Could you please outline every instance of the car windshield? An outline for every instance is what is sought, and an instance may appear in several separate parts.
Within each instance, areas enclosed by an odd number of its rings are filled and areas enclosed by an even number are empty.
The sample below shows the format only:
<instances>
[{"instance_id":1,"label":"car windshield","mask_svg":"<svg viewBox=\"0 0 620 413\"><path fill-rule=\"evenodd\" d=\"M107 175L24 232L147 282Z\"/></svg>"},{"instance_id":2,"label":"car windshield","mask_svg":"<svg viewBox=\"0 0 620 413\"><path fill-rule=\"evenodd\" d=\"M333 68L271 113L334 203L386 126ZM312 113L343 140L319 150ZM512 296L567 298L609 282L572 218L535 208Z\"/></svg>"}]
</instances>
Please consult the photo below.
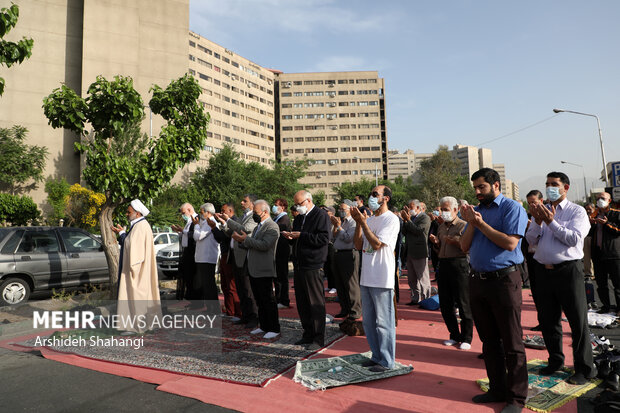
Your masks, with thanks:
<instances>
[{"instance_id":1,"label":"car windshield","mask_svg":"<svg viewBox=\"0 0 620 413\"><path fill-rule=\"evenodd\" d=\"M5 238L7 236L11 233L12 230L9 228L0 228L0 243L2 243L2 242Z\"/></svg>"}]
</instances>

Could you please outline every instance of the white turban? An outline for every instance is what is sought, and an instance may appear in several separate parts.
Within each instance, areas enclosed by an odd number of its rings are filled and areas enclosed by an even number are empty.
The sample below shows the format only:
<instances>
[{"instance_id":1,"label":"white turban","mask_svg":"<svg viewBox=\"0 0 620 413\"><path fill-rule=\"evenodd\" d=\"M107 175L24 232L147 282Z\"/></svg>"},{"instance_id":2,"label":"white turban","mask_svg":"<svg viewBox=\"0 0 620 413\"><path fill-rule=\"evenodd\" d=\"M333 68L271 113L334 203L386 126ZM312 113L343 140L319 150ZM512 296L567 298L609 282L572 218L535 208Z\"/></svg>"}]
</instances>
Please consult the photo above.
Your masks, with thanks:
<instances>
[{"instance_id":1,"label":"white turban","mask_svg":"<svg viewBox=\"0 0 620 413\"><path fill-rule=\"evenodd\" d=\"M143 217L146 217L150 212L148 208L139 200L138 199L134 199L130 204L133 209L137 212L141 213Z\"/></svg>"}]
</instances>

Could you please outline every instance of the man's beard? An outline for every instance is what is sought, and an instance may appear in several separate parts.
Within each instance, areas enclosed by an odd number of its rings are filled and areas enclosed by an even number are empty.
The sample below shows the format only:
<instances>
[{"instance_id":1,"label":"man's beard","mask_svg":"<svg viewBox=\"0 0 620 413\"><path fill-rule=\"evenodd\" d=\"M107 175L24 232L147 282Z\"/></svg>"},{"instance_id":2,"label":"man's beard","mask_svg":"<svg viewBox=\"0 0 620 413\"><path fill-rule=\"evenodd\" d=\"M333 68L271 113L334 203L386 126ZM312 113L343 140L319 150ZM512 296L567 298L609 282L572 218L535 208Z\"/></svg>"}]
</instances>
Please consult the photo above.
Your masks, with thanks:
<instances>
[{"instance_id":1,"label":"man's beard","mask_svg":"<svg viewBox=\"0 0 620 413\"><path fill-rule=\"evenodd\" d=\"M481 202L480 203L484 205L488 205L493 202L496 197L492 192L491 192L487 194L483 194L483 198L478 200Z\"/></svg>"}]
</instances>

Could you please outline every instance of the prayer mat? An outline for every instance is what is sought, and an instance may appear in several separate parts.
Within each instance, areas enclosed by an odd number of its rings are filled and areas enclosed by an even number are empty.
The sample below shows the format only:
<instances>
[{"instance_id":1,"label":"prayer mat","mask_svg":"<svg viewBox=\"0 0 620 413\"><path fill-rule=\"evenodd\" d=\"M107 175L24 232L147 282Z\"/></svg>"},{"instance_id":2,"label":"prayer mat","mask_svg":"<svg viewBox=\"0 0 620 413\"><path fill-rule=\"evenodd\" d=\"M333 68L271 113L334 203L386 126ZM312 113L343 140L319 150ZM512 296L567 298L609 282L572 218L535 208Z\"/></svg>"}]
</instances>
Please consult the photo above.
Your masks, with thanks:
<instances>
[{"instance_id":1,"label":"prayer mat","mask_svg":"<svg viewBox=\"0 0 620 413\"><path fill-rule=\"evenodd\" d=\"M370 360L371 351L365 353L355 354L338 357L305 360L297 362L294 378L294 381L300 383L311 390L324 390L328 388L382 379L410 373L413 369L412 365L407 366L400 363L396 362L394 368L383 372L372 372L367 368L361 366L362 363Z\"/></svg>"},{"instance_id":2,"label":"prayer mat","mask_svg":"<svg viewBox=\"0 0 620 413\"><path fill-rule=\"evenodd\" d=\"M597 378L582 385L572 385L565 381L575 372L571 369L564 367L552 375L548 376L538 374L539 369L547 365L545 361L536 359L527 362L528 376L528 396L525 407L533 411L545 413L560 407L592 389L603 381ZM489 383L488 378L477 380L478 384L484 392L489 391Z\"/></svg>"},{"instance_id":3,"label":"prayer mat","mask_svg":"<svg viewBox=\"0 0 620 413\"><path fill-rule=\"evenodd\" d=\"M122 364L138 366L235 383L264 387L273 379L293 367L295 363L328 346L344 336L337 325L326 325L325 336L326 346L318 350L308 350L303 346L293 344L302 337L303 331L299 319L280 319L281 335L273 339L264 339L262 334L251 335L249 330L224 318L219 329L159 329L154 332L136 336L120 336L118 331L110 329L58 331L49 336L43 346L57 352L68 353L88 358ZM17 344L26 347L35 348L41 345L41 340L31 339ZM90 339L101 340L94 345ZM81 339L84 344L74 345ZM114 345L110 345L110 340L115 340ZM68 344L68 340L73 340L73 344ZM65 340L63 344L56 343ZM56 342L51 341L55 336Z\"/></svg>"}]
</instances>

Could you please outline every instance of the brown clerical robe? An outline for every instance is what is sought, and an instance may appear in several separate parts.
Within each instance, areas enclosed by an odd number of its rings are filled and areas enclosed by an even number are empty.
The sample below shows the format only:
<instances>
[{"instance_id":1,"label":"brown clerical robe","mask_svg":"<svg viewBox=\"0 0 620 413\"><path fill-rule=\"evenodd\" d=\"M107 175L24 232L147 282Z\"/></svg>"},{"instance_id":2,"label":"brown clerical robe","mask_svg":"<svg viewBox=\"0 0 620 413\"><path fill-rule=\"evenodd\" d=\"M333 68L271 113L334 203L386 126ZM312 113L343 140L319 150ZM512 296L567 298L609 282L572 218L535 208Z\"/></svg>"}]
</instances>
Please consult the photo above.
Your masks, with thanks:
<instances>
[{"instance_id":1,"label":"brown clerical robe","mask_svg":"<svg viewBox=\"0 0 620 413\"><path fill-rule=\"evenodd\" d=\"M155 253L152 229L146 220L142 219L134 224L124 240L121 272L119 282L118 307L117 311L120 319L120 330L142 333L151 329L155 316L161 321L161 309Z\"/></svg>"}]
</instances>

